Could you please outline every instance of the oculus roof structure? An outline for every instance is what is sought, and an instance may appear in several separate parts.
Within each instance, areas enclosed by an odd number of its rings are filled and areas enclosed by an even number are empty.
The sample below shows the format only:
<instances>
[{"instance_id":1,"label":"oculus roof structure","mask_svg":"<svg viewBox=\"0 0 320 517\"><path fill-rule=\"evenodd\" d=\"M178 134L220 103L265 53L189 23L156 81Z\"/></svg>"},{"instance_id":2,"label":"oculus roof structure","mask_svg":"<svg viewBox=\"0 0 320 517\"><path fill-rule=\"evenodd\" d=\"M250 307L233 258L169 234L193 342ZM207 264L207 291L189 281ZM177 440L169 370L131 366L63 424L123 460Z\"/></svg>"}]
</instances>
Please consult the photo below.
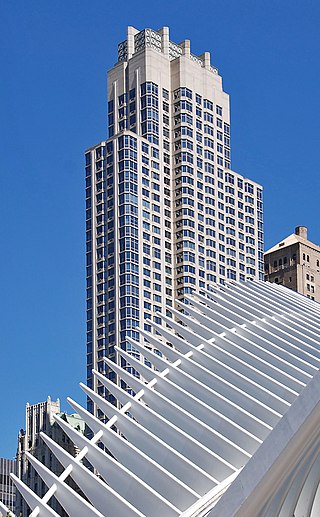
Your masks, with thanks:
<instances>
[{"instance_id":1,"label":"oculus roof structure","mask_svg":"<svg viewBox=\"0 0 320 517\"><path fill-rule=\"evenodd\" d=\"M132 341L133 346L154 366L155 371L120 349L118 353L140 373L140 379L106 359L108 364L133 391L134 396L95 371L94 376L120 401L121 409L116 408L86 386L80 386L107 417L107 423L103 423L72 400L70 404L93 432L93 438L89 440L60 418L55 419L80 450L75 459L43 433L43 439L64 467L64 471L58 478L30 454L28 458L49 489L42 500L12 474L14 482L32 510L31 517L58 516L47 503L54 494L70 516L143 517L246 517L251 516L278 517L314 517L320 515L320 379L318 371L320 360L320 305L279 285L256 282L234 283L221 287L214 287L204 295L194 293L183 305L184 313L173 310L178 322L162 315L163 326L154 325L160 336L140 331L158 353ZM72 490L66 482L70 475L86 497ZM85 467L84 458L94 467L94 472ZM103 444L111 454L105 452L98 444Z\"/></svg>"}]
</instances>

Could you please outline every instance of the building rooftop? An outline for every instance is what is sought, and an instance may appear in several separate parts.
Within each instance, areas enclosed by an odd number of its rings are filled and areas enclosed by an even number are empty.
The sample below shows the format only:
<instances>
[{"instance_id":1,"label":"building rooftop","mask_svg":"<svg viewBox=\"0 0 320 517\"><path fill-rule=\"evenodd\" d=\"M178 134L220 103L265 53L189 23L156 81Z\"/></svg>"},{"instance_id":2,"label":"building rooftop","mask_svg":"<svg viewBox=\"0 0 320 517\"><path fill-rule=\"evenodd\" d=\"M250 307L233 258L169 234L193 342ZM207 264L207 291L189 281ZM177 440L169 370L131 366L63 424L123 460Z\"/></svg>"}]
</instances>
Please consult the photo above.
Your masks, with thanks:
<instances>
[{"instance_id":1,"label":"building rooftop","mask_svg":"<svg viewBox=\"0 0 320 517\"><path fill-rule=\"evenodd\" d=\"M297 243L301 243L306 245L320 252L320 246L313 243L307 239L307 228L304 226L299 226L295 228L295 232L284 239L280 242L275 245L265 252L265 255L269 254Z\"/></svg>"},{"instance_id":2,"label":"building rooftop","mask_svg":"<svg viewBox=\"0 0 320 517\"><path fill-rule=\"evenodd\" d=\"M133 55L148 47L153 49L167 56L170 61L180 57L183 55L188 57L200 66L209 70L214 74L218 74L218 69L210 64L210 53L206 52L199 56L194 55L190 51L190 40L184 40L180 43L175 43L169 40L169 27L164 27L159 30L155 30L150 28L146 28L141 31L133 27L129 26L128 28L127 39L118 44L118 62L128 61Z\"/></svg>"},{"instance_id":3,"label":"building rooftop","mask_svg":"<svg viewBox=\"0 0 320 517\"><path fill-rule=\"evenodd\" d=\"M85 429L85 423L79 415L75 413L73 414L68 414L64 412L62 413L58 413L57 416L66 422L72 427L78 431L84 433Z\"/></svg>"}]
</instances>

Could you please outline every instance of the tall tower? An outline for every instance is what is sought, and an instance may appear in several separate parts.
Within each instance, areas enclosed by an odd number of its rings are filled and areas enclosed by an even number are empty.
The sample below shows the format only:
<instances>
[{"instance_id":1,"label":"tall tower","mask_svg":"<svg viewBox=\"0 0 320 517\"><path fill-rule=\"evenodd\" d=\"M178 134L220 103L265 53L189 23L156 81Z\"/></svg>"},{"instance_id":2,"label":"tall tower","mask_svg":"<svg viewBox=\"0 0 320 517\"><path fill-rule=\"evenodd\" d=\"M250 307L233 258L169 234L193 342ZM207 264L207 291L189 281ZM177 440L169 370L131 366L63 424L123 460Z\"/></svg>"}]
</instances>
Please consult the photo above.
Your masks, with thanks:
<instances>
[{"instance_id":1,"label":"tall tower","mask_svg":"<svg viewBox=\"0 0 320 517\"><path fill-rule=\"evenodd\" d=\"M118 63L108 72L108 139L86 151L87 309L87 384L103 395L103 387L95 386L91 368L96 369L112 377L113 373L107 371L103 356L115 359L115 344L136 354L127 336L139 341L138 327L155 332L151 323L162 323L156 312L162 311L170 317L175 306L194 290L201 291L213 283L223 283L228 280L263 279L263 214L262 187L231 170L230 125L229 96L223 90L221 77L215 67L211 65L208 51L200 56L192 55L188 39L177 45L169 40L169 28L137 30L129 26L126 40L118 45Z\"/></svg>"}]
</instances>

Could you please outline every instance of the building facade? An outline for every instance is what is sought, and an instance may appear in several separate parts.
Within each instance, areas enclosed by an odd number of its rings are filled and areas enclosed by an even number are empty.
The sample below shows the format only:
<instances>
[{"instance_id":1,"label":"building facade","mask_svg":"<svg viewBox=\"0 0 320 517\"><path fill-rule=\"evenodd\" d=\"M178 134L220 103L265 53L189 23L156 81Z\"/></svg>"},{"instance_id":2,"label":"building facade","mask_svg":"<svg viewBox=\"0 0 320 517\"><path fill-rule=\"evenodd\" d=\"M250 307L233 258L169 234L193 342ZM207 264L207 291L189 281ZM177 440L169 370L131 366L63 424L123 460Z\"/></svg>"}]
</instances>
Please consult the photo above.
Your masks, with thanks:
<instances>
[{"instance_id":1,"label":"building facade","mask_svg":"<svg viewBox=\"0 0 320 517\"><path fill-rule=\"evenodd\" d=\"M108 72L108 120L109 138L86 151L87 308L87 384L102 394L106 392L101 384L96 387L92 367L114 379L114 373L106 367L103 355L115 360L115 345L137 355L128 338L139 341L138 327L150 332L150 319L161 325L160 311L171 317L171 308L194 290L201 291L211 283L222 284L228 280L263 279L263 213L262 186L231 170L230 115L229 96L223 90L221 77L215 67L211 65L209 52L197 57L190 52L190 43L187 39L178 45L170 41L168 27L155 31L148 29L139 31L129 26L127 39L118 46L118 63ZM93 411L92 401L88 401L89 409Z\"/></svg>"},{"instance_id":2,"label":"building facade","mask_svg":"<svg viewBox=\"0 0 320 517\"><path fill-rule=\"evenodd\" d=\"M265 266L265 280L271 282L281 284L310 298L313 300L320 301L320 247L308 240L307 228L303 226L299 226L295 228L295 233L290 235L267 251L264 256Z\"/></svg>"},{"instance_id":3,"label":"building facade","mask_svg":"<svg viewBox=\"0 0 320 517\"><path fill-rule=\"evenodd\" d=\"M55 421L54 416L58 416L69 423L72 426L84 434L84 423L78 415L68 415L60 412L60 400L52 401L49 396L47 401L31 405L27 402L26 409L26 416L25 429L21 429L18 436L17 461L17 476L41 498L47 491L46 485L31 464L26 453L29 453L39 460L58 476L63 470L62 466L41 438L40 433L44 432L58 443L62 447L74 456L78 451L61 428ZM25 517L31 512L28 506L19 493L17 493L16 514ZM58 511L59 515L65 515L59 503L54 498L51 502L52 508Z\"/></svg>"},{"instance_id":4,"label":"building facade","mask_svg":"<svg viewBox=\"0 0 320 517\"><path fill-rule=\"evenodd\" d=\"M14 485L10 477L10 473L16 474L16 462L15 460L0 458L0 501L13 513L15 513L15 508L16 490ZM1 513L2 509L0 505L0 515L5 517L5 513Z\"/></svg>"}]
</instances>

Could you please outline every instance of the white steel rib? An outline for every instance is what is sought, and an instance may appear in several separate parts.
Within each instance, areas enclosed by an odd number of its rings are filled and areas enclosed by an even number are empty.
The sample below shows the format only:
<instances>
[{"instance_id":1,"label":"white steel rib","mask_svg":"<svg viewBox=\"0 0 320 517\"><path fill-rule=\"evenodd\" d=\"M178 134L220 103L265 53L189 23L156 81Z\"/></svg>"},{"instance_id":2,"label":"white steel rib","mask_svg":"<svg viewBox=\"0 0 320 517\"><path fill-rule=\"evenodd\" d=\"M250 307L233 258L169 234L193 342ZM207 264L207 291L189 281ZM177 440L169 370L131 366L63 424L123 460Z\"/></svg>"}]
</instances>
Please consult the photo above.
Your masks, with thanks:
<instances>
[{"instance_id":1,"label":"white steel rib","mask_svg":"<svg viewBox=\"0 0 320 517\"><path fill-rule=\"evenodd\" d=\"M118 359L123 358L132 369L125 369L105 357L105 361L120 381L116 384L97 371L93 371L99 385L103 385L118 401L117 407L81 383L81 388L105 416L104 423L74 401L68 401L91 430L90 438L84 436L59 417L55 419L80 452L74 458L50 438L42 433L43 440L65 469L58 477L31 455L27 457L49 489L42 500L12 474L13 481L32 511L31 517L59 515L49 506L53 495L70 516L139 517L315 517L320 515L320 346L320 305L279 285L259 282L231 283L224 286L214 286L209 290L187 296L185 302L177 303L182 312L170 307L175 319L161 314L162 326L153 322L153 334L140 330L140 344L128 338L129 343L140 355L140 360L117 347ZM70 476L79 488L77 492L66 481ZM130 389L121 389L120 380ZM90 470L85 459L93 466Z\"/></svg>"}]
</instances>

